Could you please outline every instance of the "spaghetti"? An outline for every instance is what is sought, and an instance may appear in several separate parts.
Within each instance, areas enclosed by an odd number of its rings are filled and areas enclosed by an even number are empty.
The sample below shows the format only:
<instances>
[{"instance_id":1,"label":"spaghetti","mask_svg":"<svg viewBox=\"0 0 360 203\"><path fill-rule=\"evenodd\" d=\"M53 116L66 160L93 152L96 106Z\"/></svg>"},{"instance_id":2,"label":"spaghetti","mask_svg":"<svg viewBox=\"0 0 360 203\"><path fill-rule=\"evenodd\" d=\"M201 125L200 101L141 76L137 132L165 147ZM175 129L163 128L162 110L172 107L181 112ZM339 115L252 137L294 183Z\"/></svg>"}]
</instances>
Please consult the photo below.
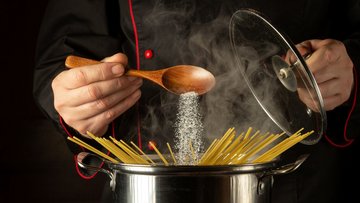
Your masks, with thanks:
<instances>
[{"instance_id":1,"label":"spaghetti","mask_svg":"<svg viewBox=\"0 0 360 203\"><path fill-rule=\"evenodd\" d=\"M245 132L243 132L236 136L235 128L229 128L220 139L215 139L202 155L199 160L195 160L194 154L192 154L192 158L196 161L196 165L237 165L251 163L261 163L271 161L287 150L313 133L313 131L301 134L302 129L287 138L283 138L286 132L279 134L271 134L269 133L261 134L259 130L254 133L251 127ZM138 147L132 142L131 143L132 147L122 140L119 141L112 137L109 139L97 137L89 132L87 134L105 148L110 151L114 157L107 155L76 137L68 137L69 140L110 161L113 163L123 163L149 165L155 165L158 164L154 161ZM153 143L149 141L149 143L154 149L158 156L165 166L169 166L170 165L163 154L159 151ZM177 162L168 142L167 145L168 149L172 158L172 165L177 165ZM189 142L191 150L194 153L193 145ZM284 140L279 141L280 137Z\"/></svg>"}]
</instances>

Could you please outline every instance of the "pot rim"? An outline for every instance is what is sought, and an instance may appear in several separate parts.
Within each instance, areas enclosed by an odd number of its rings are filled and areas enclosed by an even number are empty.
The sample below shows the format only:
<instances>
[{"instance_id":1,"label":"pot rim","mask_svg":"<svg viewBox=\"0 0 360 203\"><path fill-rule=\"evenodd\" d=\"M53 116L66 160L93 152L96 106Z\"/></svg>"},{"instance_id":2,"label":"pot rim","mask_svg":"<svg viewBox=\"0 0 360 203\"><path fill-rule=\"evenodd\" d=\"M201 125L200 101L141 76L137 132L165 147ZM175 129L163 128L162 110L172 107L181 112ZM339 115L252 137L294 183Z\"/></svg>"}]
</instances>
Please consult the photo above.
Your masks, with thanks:
<instances>
[{"instance_id":1,"label":"pot rim","mask_svg":"<svg viewBox=\"0 0 360 203\"><path fill-rule=\"evenodd\" d=\"M235 174L254 173L268 171L273 169L277 167L278 160L264 163L251 164L231 165L171 165L167 166L163 165L149 165L131 164L117 163L119 164L112 163L108 163L108 167L112 170L117 172L126 173L131 173L153 175L179 174L192 174L190 175L199 174Z\"/></svg>"}]
</instances>

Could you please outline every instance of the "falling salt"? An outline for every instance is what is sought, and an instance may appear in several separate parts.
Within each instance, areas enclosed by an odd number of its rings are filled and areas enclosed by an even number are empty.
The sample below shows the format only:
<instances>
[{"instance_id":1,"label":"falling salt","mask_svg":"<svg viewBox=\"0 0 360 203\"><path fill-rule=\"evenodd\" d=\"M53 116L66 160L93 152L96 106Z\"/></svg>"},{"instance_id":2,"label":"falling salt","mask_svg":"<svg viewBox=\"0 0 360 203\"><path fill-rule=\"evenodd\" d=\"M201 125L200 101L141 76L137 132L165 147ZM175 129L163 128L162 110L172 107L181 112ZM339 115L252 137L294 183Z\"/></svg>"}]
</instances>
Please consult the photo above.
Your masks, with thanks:
<instances>
[{"instance_id":1,"label":"falling salt","mask_svg":"<svg viewBox=\"0 0 360 203\"><path fill-rule=\"evenodd\" d=\"M177 118L175 125L175 148L177 152L176 158L179 165L194 165L198 163L203 146L202 134L203 132L203 126L201 120L200 110L199 105L199 97L197 93L193 92L189 92L180 95L178 107Z\"/></svg>"}]
</instances>

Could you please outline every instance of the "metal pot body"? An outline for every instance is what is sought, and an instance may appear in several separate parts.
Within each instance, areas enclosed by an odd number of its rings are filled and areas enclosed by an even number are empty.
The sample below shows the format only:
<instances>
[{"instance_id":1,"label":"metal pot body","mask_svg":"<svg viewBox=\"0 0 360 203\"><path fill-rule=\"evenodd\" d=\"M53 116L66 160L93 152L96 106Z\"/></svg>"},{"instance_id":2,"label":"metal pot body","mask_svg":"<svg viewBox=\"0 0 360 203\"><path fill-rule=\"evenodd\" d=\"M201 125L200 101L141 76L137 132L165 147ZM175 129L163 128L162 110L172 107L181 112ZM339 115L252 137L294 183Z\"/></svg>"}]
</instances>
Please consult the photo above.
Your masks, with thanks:
<instances>
[{"instance_id":1,"label":"metal pot body","mask_svg":"<svg viewBox=\"0 0 360 203\"><path fill-rule=\"evenodd\" d=\"M77 161L79 166L90 171L94 171L106 173L111 178L110 185L117 203L265 203L270 202L270 198L273 181L273 175L279 175L289 173L294 171L307 159L308 155L301 155L294 163L278 166L276 161L258 164L228 165L220 166L169 166L159 165L153 166L147 165L125 164L115 164L102 160L107 163L108 169L100 168L96 166L88 165L83 161L87 158L85 157L100 158L95 155L86 152L82 152L77 155Z\"/></svg>"},{"instance_id":2,"label":"metal pot body","mask_svg":"<svg viewBox=\"0 0 360 203\"><path fill-rule=\"evenodd\" d=\"M267 163L269 164L252 165L232 167L190 167L165 167L141 166L117 166L113 171L113 178L112 185L116 198L116 202L123 203L218 203L264 203L269 202L272 183L272 175L268 174L269 170L275 166L275 163Z\"/></svg>"}]
</instances>

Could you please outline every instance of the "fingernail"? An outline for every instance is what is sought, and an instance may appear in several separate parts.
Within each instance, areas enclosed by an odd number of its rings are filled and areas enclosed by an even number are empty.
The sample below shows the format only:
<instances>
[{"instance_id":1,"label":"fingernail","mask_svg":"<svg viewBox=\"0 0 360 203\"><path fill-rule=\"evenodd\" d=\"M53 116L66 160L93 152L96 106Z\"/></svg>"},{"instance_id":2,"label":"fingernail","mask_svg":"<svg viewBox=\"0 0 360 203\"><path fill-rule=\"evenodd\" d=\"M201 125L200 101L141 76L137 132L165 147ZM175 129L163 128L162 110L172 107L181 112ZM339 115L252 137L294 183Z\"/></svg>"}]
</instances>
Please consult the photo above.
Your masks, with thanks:
<instances>
[{"instance_id":1,"label":"fingernail","mask_svg":"<svg viewBox=\"0 0 360 203\"><path fill-rule=\"evenodd\" d=\"M114 65L112 68L112 73L115 75L122 75L124 71L124 69L121 65L117 64L119 65Z\"/></svg>"}]
</instances>

